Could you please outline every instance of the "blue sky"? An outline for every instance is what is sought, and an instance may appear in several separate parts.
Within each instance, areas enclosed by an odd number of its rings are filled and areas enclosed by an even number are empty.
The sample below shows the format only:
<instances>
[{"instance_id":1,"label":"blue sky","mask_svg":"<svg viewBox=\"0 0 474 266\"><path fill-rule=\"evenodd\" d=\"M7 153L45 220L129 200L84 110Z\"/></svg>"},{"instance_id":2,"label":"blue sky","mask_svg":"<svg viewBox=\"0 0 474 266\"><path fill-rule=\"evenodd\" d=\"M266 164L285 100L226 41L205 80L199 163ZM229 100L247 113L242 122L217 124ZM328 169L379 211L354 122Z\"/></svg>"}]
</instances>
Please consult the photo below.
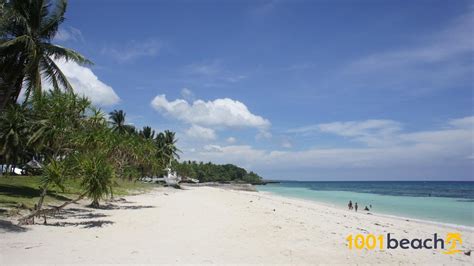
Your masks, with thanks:
<instances>
[{"instance_id":1,"label":"blue sky","mask_svg":"<svg viewBox=\"0 0 474 266\"><path fill-rule=\"evenodd\" d=\"M473 50L474 6L468 1L181 1L73 1L69 3L66 21L54 41L79 51L96 63L88 68L61 62L77 91L84 93L105 110L125 109L129 122L138 127L149 125L158 130L170 129L177 132L184 159L234 163L255 171L267 178L309 180L473 180Z\"/></svg>"}]
</instances>

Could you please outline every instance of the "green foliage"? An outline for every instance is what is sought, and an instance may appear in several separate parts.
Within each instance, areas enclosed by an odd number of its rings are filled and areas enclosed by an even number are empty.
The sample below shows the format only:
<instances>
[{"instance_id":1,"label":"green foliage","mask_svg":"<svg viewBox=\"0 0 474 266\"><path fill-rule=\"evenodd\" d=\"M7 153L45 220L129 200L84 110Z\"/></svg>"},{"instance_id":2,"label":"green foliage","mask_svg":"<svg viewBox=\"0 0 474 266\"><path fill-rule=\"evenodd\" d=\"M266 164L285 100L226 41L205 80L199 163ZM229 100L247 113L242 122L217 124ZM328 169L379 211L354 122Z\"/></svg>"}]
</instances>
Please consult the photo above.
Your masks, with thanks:
<instances>
[{"instance_id":1,"label":"green foliage","mask_svg":"<svg viewBox=\"0 0 474 266\"><path fill-rule=\"evenodd\" d=\"M173 166L179 175L197 179L201 182L236 182L257 183L261 182L262 178L253 172L248 173L245 169L236 166L231 164L220 165L209 163L185 161L181 163L175 162Z\"/></svg>"},{"instance_id":2,"label":"green foliage","mask_svg":"<svg viewBox=\"0 0 474 266\"><path fill-rule=\"evenodd\" d=\"M121 110L116 112L121 117L119 123L113 122L109 124L103 113L98 109L90 105L90 101L71 92L62 92L58 90L53 90L37 95L29 100L27 105L21 106L17 104L10 107L0 117L1 124L0 141L0 164L16 164L20 162L24 163L34 158L44 165L41 184L42 196L38 204L39 207L48 190L55 187L67 190L66 184L68 179L80 180L82 191L93 200L93 205L98 205L99 200L106 196L111 194L114 177L130 180L136 180L140 177L147 175L160 175L169 161L175 160L178 151L174 132L168 131L158 134L161 138L153 139L154 131L147 126L140 134L134 130L118 130L117 125L126 129L131 127L125 123L125 113Z\"/></svg>"},{"instance_id":3,"label":"green foliage","mask_svg":"<svg viewBox=\"0 0 474 266\"><path fill-rule=\"evenodd\" d=\"M30 127L31 134L28 141L28 145L34 149L36 153L41 154L49 158L61 156L65 156L74 150L72 139L76 133L82 130L82 123L85 117L85 112L91 105L90 101L73 93L66 93L56 90L42 93L42 97L38 96L29 101L29 105L31 114Z\"/></svg>"},{"instance_id":4,"label":"green foliage","mask_svg":"<svg viewBox=\"0 0 474 266\"><path fill-rule=\"evenodd\" d=\"M0 216L2 213L2 208L14 208L20 206L27 208L33 208L38 201L41 193L40 189L41 185L42 176L13 176L9 177L0 177ZM64 190L51 185L50 187L44 201L46 205L50 204L59 205L64 202L76 198L83 193L83 189L81 186L81 180L78 178L70 178L64 180ZM150 190L154 186L148 183L137 182L120 179L116 179L114 182L114 189L113 187L114 196L122 196L129 195L133 193L139 193Z\"/></svg>"},{"instance_id":5,"label":"green foliage","mask_svg":"<svg viewBox=\"0 0 474 266\"><path fill-rule=\"evenodd\" d=\"M81 186L89 198L93 200L92 205L96 207L99 205L99 200L103 199L105 196L112 195L113 180L115 175L113 167L107 160L106 155L99 153L88 153L77 158L77 174L81 180Z\"/></svg>"},{"instance_id":6,"label":"green foliage","mask_svg":"<svg viewBox=\"0 0 474 266\"><path fill-rule=\"evenodd\" d=\"M120 134L133 134L135 133L135 129L132 125L127 125L125 122L126 113L122 110L113 110L115 111L109 113L110 119L110 123L112 126L112 130Z\"/></svg>"},{"instance_id":7,"label":"green foliage","mask_svg":"<svg viewBox=\"0 0 474 266\"><path fill-rule=\"evenodd\" d=\"M159 133L156 138L155 141L157 146L159 150L159 153L163 155L162 158L162 164L166 166L167 167L171 166L171 164L174 160L175 158L179 159L180 158L178 152L182 152L176 147L176 144L177 140L175 136L175 132L172 132L168 130L165 130L164 133Z\"/></svg>"},{"instance_id":8,"label":"green foliage","mask_svg":"<svg viewBox=\"0 0 474 266\"><path fill-rule=\"evenodd\" d=\"M64 183L66 179L67 176L68 178L68 168L65 162L66 161L56 160L52 160L51 162L44 166L43 171L42 177L40 182L42 187L46 187L52 184L64 191L65 187L64 188Z\"/></svg>"},{"instance_id":9,"label":"green foliage","mask_svg":"<svg viewBox=\"0 0 474 266\"><path fill-rule=\"evenodd\" d=\"M21 90L25 85L26 91L26 101L32 96L33 92L39 94L42 90L42 77L47 79L55 90L64 89L72 92L72 88L66 77L53 60L62 59L80 64L92 64L89 60L73 50L52 44L51 41L58 31L59 25L63 22L67 4L67 0L52 0L48 1L32 0L1 0L0 37L0 89L6 92L4 98L0 98L0 110L8 103L12 104L16 102Z\"/></svg>"},{"instance_id":10,"label":"green foliage","mask_svg":"<svg viewBox=\"0 0 474 266\"><path fill-rule=\"evenodd\" d=\"M0 154L3 158L3 160L6 164L15 166L16 164L21 163L27 151L23 148L26 146L27 139L28 125L27 121L28 119L28 113L22 106L16 105L11 105L6 108L6 110L0 114Z\"/></svg>"}]
</instances>

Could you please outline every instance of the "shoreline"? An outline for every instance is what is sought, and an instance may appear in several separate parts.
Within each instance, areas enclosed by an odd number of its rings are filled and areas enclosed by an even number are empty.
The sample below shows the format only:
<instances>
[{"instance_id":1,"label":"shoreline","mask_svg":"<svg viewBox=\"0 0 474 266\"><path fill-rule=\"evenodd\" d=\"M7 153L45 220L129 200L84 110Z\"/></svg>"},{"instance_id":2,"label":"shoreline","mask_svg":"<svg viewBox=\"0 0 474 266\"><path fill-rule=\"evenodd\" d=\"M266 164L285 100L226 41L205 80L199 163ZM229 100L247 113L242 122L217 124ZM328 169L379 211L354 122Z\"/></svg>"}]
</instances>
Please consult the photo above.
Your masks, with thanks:
<instances>
[{"instance_id":1,"label":"shoreline","mask_svg":"<svg viewBox=\"0 0 474 266\"><path fill-rule=\"evenodd\" d=\"M143 264L151 263L184 264L312 264L318 263L333 264L419 264L472 264L473 258L464 254L446 255L440 250L368 249L350 250L347 246L347 235L365 234L384 235L389 233L398 238L432 238L434 232L443 237L453 230L437 225L427 224L421 227L417 222L351 212L305 200L288 198L260 192L239 191L210 187L186 187L182 191L170 188L155 188L147 193L125 197L108 202L99 209L90 209L86 200L68 207L56 217L48 218L48 225L42 225L42 219L38 220L36 225L8 228L0 226L2 245L0 252L0 264L5 265L21 263L48 264L102 264L106 263ZM474 236L471 231L460 229L464 241L458 248L466 252L473 250Z\"/></svg>"},{"instance_id":2,"label":"shoreline","mask_svg":"<svg viewBox=\"0 0 474 266\"><path fill-rule=\"evenodd\" d=\"M376 217L382 217L396 219L405 221L407 220L418 223L423 224L435 225L445 227L445 228L466 230L474 232L474 226L463 225L436 221L422 219L410 217L373 212L369 212L361 210L357 213L365 214L370 213L369 215ZM276 193L265 191L257 191L260 193L268 195L272 197L280 197L283 199L288 199L321 205L326 207L333 208L344 211L348 211L347 209L339 206L335 204L331 204L326 202L296 197L280 195Z\"/></svg>"}]
</instances>

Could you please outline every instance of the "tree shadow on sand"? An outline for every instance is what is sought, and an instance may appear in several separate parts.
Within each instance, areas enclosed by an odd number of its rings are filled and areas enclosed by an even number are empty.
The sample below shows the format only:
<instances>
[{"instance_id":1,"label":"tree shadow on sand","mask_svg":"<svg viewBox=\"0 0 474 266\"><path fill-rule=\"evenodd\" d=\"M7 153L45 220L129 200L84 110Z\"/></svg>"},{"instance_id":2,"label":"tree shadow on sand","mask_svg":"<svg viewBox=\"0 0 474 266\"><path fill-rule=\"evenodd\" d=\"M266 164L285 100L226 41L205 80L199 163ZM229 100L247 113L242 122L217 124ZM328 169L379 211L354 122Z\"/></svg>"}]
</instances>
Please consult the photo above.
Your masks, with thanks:
<instances>
[{"instance_id":1,"label":"tree shadow on sand","mask_svg":"<svg viewBox=\"0 0 474 266\"><path fill-rule=\"evenodd\" d=\"M50 226L63 227L72 226L77 227L75 226L80 226L83 228L88 229L93 228L102 227L105 225L110 225L115 223L113 221L103 220L98 220L96 221L92 221L72 222L60 222L45 224L45 226Z\"/></svg>"},{"instance_id":2,"label":"tree shadow on sand","mask_svg":"<svg viewBox=\"0 0 474 266\"><path fill-rule=\"evenodd\" d=\"M105 205L101 205L98 207L94 207L94 209L107 210L116 210L123 209L128 210L132 209L132 210L136 209L155 208L155 206L149 205L136 205L122 206L111 204L107 204ZM91 206L90 208L92 208Z\"/></svg>"},{"instance_id":3,"label":"tree shadow on sand","mask_svg":"<svg viewBox=\"0 0 474 266\"><path fill-rule=\"evenodd\" d=\"M0 220L0 233L3 232L25 232L29 229L13 224L12 222L4 220Z\"/></svg>"},{"instance_id":4,"label":"tree shadow on sand","mask_svg":"<svg viewBox=\"0 0 474 266\"><path fill-rule=\"evenodd\" d=\"M108 216L108 215L101 213L96 213L90 210L77 208L70 208L68 209L64 209L57 213L52 217L55 219L64 220L69 218L80 219L86 219L103 218Z\"/></svg>"}]
</instances>

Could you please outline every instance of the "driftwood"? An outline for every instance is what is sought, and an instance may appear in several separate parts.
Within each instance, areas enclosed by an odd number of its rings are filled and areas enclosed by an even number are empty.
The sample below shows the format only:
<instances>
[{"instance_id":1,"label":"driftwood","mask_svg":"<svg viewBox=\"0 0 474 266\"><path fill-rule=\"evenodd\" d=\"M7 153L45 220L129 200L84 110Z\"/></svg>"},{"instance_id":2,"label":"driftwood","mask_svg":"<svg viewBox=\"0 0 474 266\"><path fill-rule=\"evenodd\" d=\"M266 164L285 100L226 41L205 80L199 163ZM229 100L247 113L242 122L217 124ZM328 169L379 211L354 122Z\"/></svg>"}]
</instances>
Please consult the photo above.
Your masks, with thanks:
<instances>
[{"instance_id":1,"label":"driftwood","mask_svg":"<svg viewBox=\"0 0 474 266\"><path fill-rule=\"evenodd\" d=\"M77 198L73 200L65 202L59 206L55 206L51 208L45 209L38 209L34 211L30 214L19 219L19 225L32 224L34 224L34 217L39 217L43 216L44 217L45 225L46 223L46 215L50 215L56 213L68 205L76 202L82 199L86 196L86 192Z\"/></svg>"}]
</instances>

